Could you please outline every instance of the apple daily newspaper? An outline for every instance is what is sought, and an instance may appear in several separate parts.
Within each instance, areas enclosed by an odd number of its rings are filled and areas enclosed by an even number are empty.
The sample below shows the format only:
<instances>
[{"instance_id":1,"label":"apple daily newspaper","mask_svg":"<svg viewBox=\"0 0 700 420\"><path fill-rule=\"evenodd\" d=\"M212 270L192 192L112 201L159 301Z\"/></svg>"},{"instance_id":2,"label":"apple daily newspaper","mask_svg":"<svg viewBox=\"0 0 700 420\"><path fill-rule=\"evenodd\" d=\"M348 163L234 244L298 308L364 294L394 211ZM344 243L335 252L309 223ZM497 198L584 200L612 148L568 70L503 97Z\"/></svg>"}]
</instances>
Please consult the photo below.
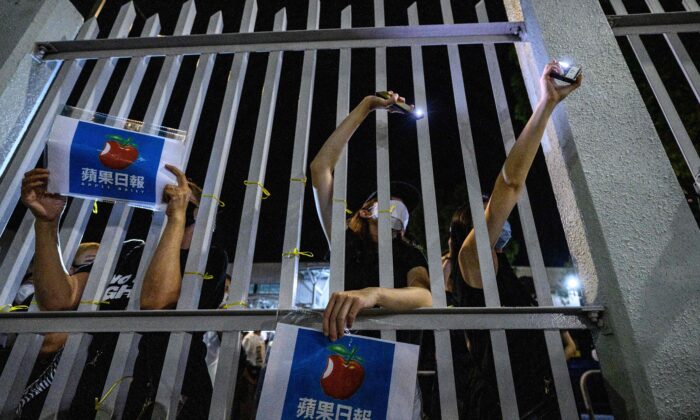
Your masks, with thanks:
<instances>
[{"instance_id":1,"label":"apple daily newspaper","mask_svg":"<svg viewBox=\"0 0 700 420\"><path fill-rule=\"evenodd\" d=\"M162 198L164 185L177 183L175 176L165 168L166 163L182 168L184 153L184 142L173 139L131 131L59 115L54 122L48 141L48 168L50 172L48 191L54 193L92 199L112 201L124 201L130 205L158 210L166 208Z\"/></svg>"},{"instance_id":2,"label":"apple daily newspaper","mask_svg":"<svg viewBox=\"0 0 700 420\"><path fill-rule=\"evenodd\" d=\"M284 419L299 419L358 420L389 419L404 420L412 417L416 383L419 346L353 335L346 335L333 343L319 331L286 324L278 324L269 360L257 413L257 420Z\"/></svg>"}]
</instances>

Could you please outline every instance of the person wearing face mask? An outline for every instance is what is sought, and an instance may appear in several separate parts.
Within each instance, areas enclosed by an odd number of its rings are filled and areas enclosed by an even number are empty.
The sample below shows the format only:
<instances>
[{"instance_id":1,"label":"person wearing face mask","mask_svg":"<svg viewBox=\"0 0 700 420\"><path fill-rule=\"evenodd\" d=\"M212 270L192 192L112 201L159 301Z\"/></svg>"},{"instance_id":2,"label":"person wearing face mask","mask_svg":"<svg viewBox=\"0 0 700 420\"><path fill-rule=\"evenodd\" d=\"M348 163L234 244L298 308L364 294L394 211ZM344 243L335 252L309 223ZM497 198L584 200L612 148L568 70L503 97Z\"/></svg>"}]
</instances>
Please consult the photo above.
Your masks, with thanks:
<instances>
[{"instance_id":1,"label":"person wearing face mask","mask_svg":"<svg viewBox=\"0 0 700 420\"><path fill-rule=\"evenodd\" d=\"M426 259L419 249L404 238L410 213L420 202L420 194L412 185L401 182L392 182L390 189L391 201L388 209L379 209L375 193L371 194L347 222L345 238L345 278L344 291L332 293L323 316L323 333L332 341L344 336L344 328L352 328L353 322L360 311L366 308L380 307L395 310L409 310L433 305ZM359 103L328 138L312 162L310 168L317 211L330 247L333 195L333 171L343 149L359 126L372 111L379 110L393 112L389 107L393 104L406 102L397 94L391 92L386 100L376 96L367 96ZM392 244L394 288L379 287L378 226L377 221L379 213L388 210L391 214L393 237ZM416 333L399 331L396 340L415 344L420 344L420 335ZM414 406L414 418L421 419L421 402L420 393L417 387L417 391Z\"/></svg>"},{"instance_id":2,"label":"person wearing face mask","mask_svg":"<svg viewBox=\"0 0 700 420\"><path fill-rule=\"evenodd\" d=\"M360 310L376 306L396 310L408 310L432 305L432 299L426 261L420 250L403 240L410 212L418 203L420 199L418 192L408 184L394 182L391 187L391 201L392 225L395 233L393 242L394 272L394 288L379 288L378 253L377 249L378 237L377 219L379 212L375 193L369 196L362 206L347 223L346 238L345 291L332 294L324 314L323 332L331 341L342 337L345 327L351 328L354 320ZM389 100L372 95L365 97L351 112L328 138L310 165L311 176L317 209L323 230L330 246L331 228L331 215L333 199L333 171L343 149L359 126L373 110L390 110L390 105L406 101L397 94L390 92Z\"/></svg>"},{"instance_id":3,"label":"person wearing face mask","mask_svg":"<svg viewBox=\"0 0 700 420\"><path fill-rule=\"evenodd\" d=\"M574 84L562 86L555 84L550 72L562 72L555 60L546 65L540 80L540 90L539 101L533 109L533 113L510 152L497 178L484 212L500 301L503 306L533 306L537 304L523 283L518 279L504 254L498 250L510 233L505 227L508 218L524 189L527 176L540 144L546 124L555 107L582 83L581 75ZM522 419L560 419L543 332L519 331L506 331L518 409ZM456 368L457 384L462 391L464 406L459 418L470 419L501 419L501 412L489 331L485 330L466 331L466 342L468 346L468 358L464 366ZM480 264L489 262L479 261L471 214L467 205L454 212L450 227L450 267L448 271L455 305L465 307L486 307Z\"/></svg>"}]
</instances>

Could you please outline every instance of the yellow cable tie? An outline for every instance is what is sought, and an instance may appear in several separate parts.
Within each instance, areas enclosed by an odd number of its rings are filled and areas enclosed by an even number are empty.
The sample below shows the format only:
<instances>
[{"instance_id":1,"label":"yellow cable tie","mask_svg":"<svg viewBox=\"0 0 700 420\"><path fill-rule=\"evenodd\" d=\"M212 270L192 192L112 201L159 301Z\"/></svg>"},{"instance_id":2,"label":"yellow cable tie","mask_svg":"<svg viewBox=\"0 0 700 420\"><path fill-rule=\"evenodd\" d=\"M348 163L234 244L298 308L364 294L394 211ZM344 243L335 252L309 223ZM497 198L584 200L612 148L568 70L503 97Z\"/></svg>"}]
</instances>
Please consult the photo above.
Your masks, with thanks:
<instances>
[{"instance_id":1,"label":"yellow cable tie","mask_svg":"<svg viewBox=\"0 0 700 420\"><path fill-rule=\"evenodd\" d=\"M1 306L0 307L0 312L5 312L4 308L9 307L9 308L6 312L12 312L20 310L27 310L30 308L26 305L17 305L5 304Z\"/></svg>"},{"instance_id":2,"label":"yellow cable tie","mask_svg":"<svg viewBox=\"0 0 700 420\"><path fill-rule=\"evenodd\" d=\"M224 206L225 208L225 203L222 201L216 196L212 194L201 194L202 199L203 198L208 197L213 199L217 201L218 202L218 206L223 208Z\"/></svg>"},{"instance_id":3,"label":"yellow cable tie","mask_svg":"<svg viewBox=\"0 0 700 420\"><path fill-rule=\"evenodd\" d=\"M98 204L96 199L93 204L93 206L92 213L94 214L98 214Z\"/></svg>"},{"instance_id":4,"label":"yellow cable tie","mask_svg":"<svg viewBox=\"0 0 700 420\"><path fill-rule=\"evenodd\" d=\"M307 181L307 177L302 177L304 178L290 178L290 181L295 182L299 182L305 185L306 185Z\"/></svg>"},{"instance_id":5,"label":"yellow cable tie","mask_svg":"<svg viewBox=\"0 0 700 420\"><path fill-rule=\"evenodd\" d=\"M85 301L81 301L78 303L83 304L96 304L94 305L104 304L108 305L111 303L108 301L93 301L87 300Z\"/></svg>"},{"instance_id":6,"label":"yellow cable tie","mask_svg":"<svg viewBox=\"0 0 700 420\"><path fill-rule=\"evenodd\" d=\"M235 302L230 302L223 305L222 306L223 309L227 309L234 306L248 307L248 304L244 301L239 301Z\"/></svg>"},{"instance_id":7,"label":"yellow cable tie","mask_svg":"<svg viewBox=\"0 0 700 420\"><path fill-rule=\"evenodd\" d=\"M185 275L194 275L202 277L203 280L210 280L214 278L214 276L206 272L203 274L199 272L184 272Z\"/></svg>"},{"instance_id":8,"label":"yellow cable tie","mask_svg":"<svg viewBox=\"0 0 700 420\"><path fill-rule=\"evenodd\" d=\"M292 251L283 253L282 256L289 258L295 257L297 256L301 256L314 257L313 253L305 251L301 251L297 248L295 246Z\"/></svg>"},{"instance_id":9,"label":"yellow cable tie","mask_svg":"<svg viewBox=\"0 0 700 420\"><path fill-rule=\"evenodd\" d=\"M99 399L95 397L95 411L99 410L101 406L108 397L113 391L117 385L118 385L122 382L127 379L133 379L133 377L131 376L124 376L113 383L108 390L104 396Z\"/></svg>"},{"instance_id":10,"label":"yellow cable tie","mask_svg":"<svg viewBox=\"0 0 700 420\"><path fill-rule=\"evenodd\" d=\"M383 210L379 210L379 213L389 213L389 214L393 212L396 207L395 203L394 205L391 205L389 209Z\"/></svg>"},{"instance_id":11,"label":"yellow cable tie","mask_svg":"<svg viewBox=\"0 0 700 420\"><path fill-rule=\"evenodd\" d=\"M260 198L263 200L268 198L271 194L264 186L261 182L257 181L252 181L246 180L242 183L247 186L252 185L256 185L261 189L263 196Z\"/></svg>"},{"instance_id":12,"label":"yellow cable tie","mask_svg":"<svg viewBox=\"0 0 700 420\"><path fill-rule=\"evenodd\" d=\"M347 201L344 199L337 198L333 198L334 203L335 202L339 202L343 203L345 211L345 213L349 215L353 213L352 211L348 209Z\"/></svg>"}]
</instances>

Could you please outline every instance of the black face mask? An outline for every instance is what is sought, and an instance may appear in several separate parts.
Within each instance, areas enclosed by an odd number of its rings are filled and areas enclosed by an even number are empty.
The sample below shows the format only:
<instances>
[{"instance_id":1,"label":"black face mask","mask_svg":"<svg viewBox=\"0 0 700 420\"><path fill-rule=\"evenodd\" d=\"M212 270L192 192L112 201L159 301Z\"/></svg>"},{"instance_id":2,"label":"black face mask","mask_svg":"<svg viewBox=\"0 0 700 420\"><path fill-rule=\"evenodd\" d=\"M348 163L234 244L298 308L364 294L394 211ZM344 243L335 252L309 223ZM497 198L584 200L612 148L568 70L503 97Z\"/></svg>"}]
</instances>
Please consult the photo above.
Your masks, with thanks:
<instances>
[{"instance_id":1,"label":"black face mask","mask_svg":"<svg viewBox=\"0 0 700 420\"><path fill-rule=\"evenodd\" d=\"M197 207L197 206L190 202L187 207L186 214L185 227L192 226L195 222L194 211Z\"/></svg>"}]
</instances>

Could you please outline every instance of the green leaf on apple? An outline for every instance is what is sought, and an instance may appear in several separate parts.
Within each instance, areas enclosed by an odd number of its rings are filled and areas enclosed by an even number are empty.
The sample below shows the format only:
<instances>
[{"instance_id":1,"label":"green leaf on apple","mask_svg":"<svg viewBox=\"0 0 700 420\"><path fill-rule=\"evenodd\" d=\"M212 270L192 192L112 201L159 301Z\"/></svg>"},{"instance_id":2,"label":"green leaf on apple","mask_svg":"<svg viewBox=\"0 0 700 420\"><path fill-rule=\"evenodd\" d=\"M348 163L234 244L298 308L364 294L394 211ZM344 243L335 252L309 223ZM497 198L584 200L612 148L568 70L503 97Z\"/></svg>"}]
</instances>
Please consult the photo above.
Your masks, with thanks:
<instances>
[{"instance_id":1,"label":"green leaf on apple","mask_svg":"<svg viewBox=\"0 0 700 420\"><path fill-rule=\"evenodd\" d=\"M344 345L340 344L335 344L328 346L327 349L332 352L336 353L346 358L351 354L350 352Z\"/></svg>"},{"instance_id":2,"label":"green leaf on apple","mask_svg":"<svg viewBox=\"0 0 700 420\"><path fill-rule=\"evenodd\" d=\"M138 149L137 144L133 142L131 138L129 137L126 139L119 135L114 134L110 134L105 136L109 140L115 141L121 145L123 147L132 147L136 149Z\"/></svg>"}]
</instances>

